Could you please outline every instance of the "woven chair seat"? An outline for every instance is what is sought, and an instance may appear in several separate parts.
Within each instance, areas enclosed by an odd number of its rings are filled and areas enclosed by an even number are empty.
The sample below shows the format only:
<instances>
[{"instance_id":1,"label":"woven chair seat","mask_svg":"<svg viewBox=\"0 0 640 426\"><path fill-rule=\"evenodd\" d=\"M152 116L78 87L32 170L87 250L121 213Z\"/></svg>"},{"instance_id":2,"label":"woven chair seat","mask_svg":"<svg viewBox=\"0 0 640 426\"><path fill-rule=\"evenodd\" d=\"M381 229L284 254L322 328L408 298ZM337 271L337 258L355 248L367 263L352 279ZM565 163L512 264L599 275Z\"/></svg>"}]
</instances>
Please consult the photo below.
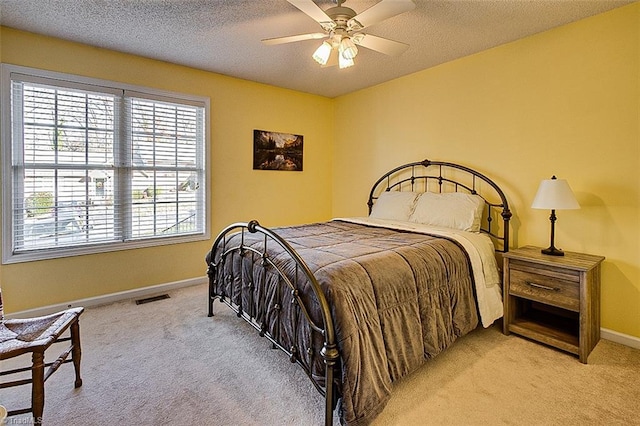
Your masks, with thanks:
<instances>
[{"instance_id":1,"label":"woven chair seat","mask_svg":"<svg viewBox=\"0 0 640 426\"><path fill-rule=\"evenodd\" d=\"M73 320L83 312L83 308L74 308L58 313L34 318L22 319L5 319L0 324L0 359L8 359L25 353L32 352L40 347L47 347L52 344L69 325Z\"/></svg>"},{"instance_id":2,"label":"woven chair seat","mask_svg":"<svg viewBox=\"0 0 640 426\"><path fill-rule=\"evenodd\" d=\"M32 370L32 379L23 379L0 383L0 389L28 384L32 384L32 405L28 408L8 411L8 416L32 412L35 425L42 424L42 419L44 404L44 382L62 363L73 362L76 374L74 386L79 387L83 384L80 375L80 360L81 354L79 328L79 317L85 308L77 307L53 314L34 318L22 319L0 319L0 361L28 353L32 353L32 366L5 371L0 370L0 376L10 375L21 372ZM71 341L71 345L53 362L45 363L44 354L47 349L56 342ZM62 337L62 334L69 328L71 337ZM71 353L72 359L66 359Z\"/></svg>"}]
</instances>

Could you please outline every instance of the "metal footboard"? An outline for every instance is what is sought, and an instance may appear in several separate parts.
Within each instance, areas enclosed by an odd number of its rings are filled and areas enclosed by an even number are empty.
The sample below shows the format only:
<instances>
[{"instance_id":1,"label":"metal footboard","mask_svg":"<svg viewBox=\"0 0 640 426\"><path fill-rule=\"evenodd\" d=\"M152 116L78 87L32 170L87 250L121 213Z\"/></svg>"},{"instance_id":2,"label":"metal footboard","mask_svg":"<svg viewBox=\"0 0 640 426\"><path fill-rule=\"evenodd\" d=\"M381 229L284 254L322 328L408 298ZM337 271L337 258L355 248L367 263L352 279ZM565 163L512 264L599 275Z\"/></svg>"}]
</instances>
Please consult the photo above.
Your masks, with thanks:
<instances>
[{"instance_id":1,"label":"metal footboard","mask_svg":"<svg viewBox=\"0 0 640 426\"><path fill-rule=\"evenodd\" d=\"M325 426L333 425L333 413L338 397L338 389L334 380L334 373L339 366L340 358L336 343L334 327L330 307L320 285L302 258L284 239L272 231L263 227L256 221L237 223L227 226L216 238L208 257L209 295L208 316L214 316L213 303L217 298L228 306L258 331L260 335L270 340L274 348L278 348L287 354L291 362L299 363L316 388L325 398ZM320 356L324 364L324 380L319 380L313 373L314 362ZM301 283L309 285L313 291L313 299L308 300L309 291L303 294L300 287ZM321 338L321 349L316 351L314 342ZM283 325L289 325L290 330L283 330Z\"/></svg>"}]
</instances>

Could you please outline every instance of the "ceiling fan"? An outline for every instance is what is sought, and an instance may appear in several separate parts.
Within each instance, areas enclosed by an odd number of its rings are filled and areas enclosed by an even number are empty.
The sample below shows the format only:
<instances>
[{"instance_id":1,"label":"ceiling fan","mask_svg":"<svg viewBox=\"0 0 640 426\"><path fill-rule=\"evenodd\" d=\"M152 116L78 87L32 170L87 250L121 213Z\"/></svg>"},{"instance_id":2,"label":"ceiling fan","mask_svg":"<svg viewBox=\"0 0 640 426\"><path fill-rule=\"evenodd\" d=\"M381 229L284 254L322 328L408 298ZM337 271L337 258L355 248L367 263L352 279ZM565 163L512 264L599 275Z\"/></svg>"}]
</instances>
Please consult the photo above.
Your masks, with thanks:
<instances>
[{"instance_id":1,"label":"ceiling fan","mask_svg":"<svg viewBox=\"0 0 640 426\"><path fill-rule=\"evenodd\" d=\"M354 59L359 51L357 45L392 56L397 56L404 52L409 46L408 44L360 32L365 28L384 20L413 9L415 5L412 0L383 0L364 11L358 14L353 9L342 6L345 0L334 0L337 6L324 10L311 0L286 0L319 23L324 32L320 32L265 39L261 41L268 45L274 45L313 39L320 39L327 38L313 54L313 58L322 66L332 66L338 64L341 69L354 65Z\"/></svg>"}]
</instances>

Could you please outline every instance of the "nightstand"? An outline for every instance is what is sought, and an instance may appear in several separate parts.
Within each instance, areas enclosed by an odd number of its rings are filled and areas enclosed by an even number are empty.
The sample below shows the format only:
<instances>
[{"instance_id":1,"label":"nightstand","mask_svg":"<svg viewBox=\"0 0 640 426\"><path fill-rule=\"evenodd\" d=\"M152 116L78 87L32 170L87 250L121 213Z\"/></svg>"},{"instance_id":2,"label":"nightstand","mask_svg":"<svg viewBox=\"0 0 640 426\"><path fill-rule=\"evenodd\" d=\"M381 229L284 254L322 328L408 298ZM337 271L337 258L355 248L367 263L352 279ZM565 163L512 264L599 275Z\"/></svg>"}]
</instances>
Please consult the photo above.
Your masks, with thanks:
<instances>
[{"instance_id":1,"label":"nightstand","mask_svg":"<svg viewBox=\"0 0 640 426\"><path fill-rule=\"evenodd\" d=\"M565 251L565 256L542 255L540 247L526 246L503 254L504 264L504 282L503 293L504 307L503 330L504 334L514 333L577 355L581 363L587 363L588 356L600 339L600 284L601 264L605 257Z\"/></svg>"}]
</instances>

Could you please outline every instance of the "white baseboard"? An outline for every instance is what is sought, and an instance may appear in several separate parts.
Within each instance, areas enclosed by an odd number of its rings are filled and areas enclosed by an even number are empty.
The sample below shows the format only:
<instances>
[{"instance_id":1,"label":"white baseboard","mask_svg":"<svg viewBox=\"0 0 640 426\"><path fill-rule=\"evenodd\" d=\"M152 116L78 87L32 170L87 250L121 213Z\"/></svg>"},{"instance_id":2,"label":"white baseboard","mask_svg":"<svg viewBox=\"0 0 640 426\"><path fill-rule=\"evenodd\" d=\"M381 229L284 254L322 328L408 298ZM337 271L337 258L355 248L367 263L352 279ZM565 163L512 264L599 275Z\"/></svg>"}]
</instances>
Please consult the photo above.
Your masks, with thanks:
<instances>
[{"instance_id":1,"label":"white baseboard","mask_svg":"<svg viewBox=\"0 0 640 426\"><path fill-rule=\"evenodd\" d=\"M55 313L69 308L82 306L85 307L93 307L112 303L124 300L142 298L160 294L176 289L206 283L209 279L206 277L201 277L141 288L103 295L69 302L50 305L44 307L26 310L5 315L8 318L27 318L40 316Z\"/></svg>"},{"instance_id":2,"label":"white baseboard","mask_svg":"<svg viewBox=\"0 0 640 426\"><path fill-rule=\"evenodd\" d=\"M617 332L609 329L601 328L601 338L608 340L628 346L633 348L640 349L640 338L633 336Z\"/></svg>"}]
</instances>

